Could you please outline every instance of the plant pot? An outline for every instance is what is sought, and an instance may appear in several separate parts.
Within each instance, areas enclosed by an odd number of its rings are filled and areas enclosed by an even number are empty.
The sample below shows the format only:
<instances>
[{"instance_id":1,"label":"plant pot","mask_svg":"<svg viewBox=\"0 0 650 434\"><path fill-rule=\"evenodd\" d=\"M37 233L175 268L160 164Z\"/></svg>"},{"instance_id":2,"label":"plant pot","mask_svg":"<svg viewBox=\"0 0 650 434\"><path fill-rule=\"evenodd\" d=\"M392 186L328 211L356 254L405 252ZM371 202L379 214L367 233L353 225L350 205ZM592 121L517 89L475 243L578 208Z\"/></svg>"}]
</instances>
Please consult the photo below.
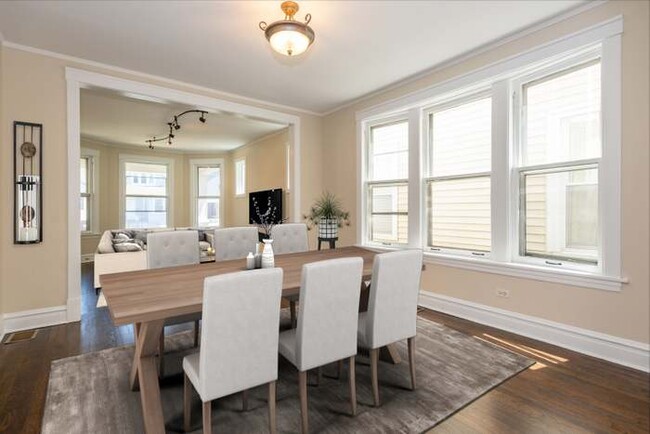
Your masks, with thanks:
<instances>
[{"instance_id":1,"label":"plant pot","mask_svg":"<svg viewBox=\"0 0 650 434\"><path fill-rule=\"evenodd\" d=\"M338 219L329 219L324 217L320 219L318 226L319 230L319 238L330 239L334 238L338 238Z\"/></svg>"}]
</instances>

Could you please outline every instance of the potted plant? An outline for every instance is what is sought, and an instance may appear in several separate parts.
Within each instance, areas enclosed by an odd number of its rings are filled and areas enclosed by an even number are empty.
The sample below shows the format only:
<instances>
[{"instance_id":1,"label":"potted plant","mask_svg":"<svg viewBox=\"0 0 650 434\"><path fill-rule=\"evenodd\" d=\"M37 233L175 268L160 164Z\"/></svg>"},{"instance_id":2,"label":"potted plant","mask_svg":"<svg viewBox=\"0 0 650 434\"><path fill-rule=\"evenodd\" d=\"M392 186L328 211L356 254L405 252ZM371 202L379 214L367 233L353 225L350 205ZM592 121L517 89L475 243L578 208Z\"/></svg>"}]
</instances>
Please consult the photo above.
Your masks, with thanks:
<instances>
[{"instance_id":1,"label":"potted plant","mask_svg":"<svg viewBox=\"0 0 650 434\"><path fill-rule=\"evenodd\" d=\"M319 234L319 238L328 239L338 238L338 228L344 225L350 226L349 212L344 211L338 198L333 194L326 191L321 196L310 209L310 213L302 216L306 220L309 230L318 225Z\"/></svg>"}]
</instances>

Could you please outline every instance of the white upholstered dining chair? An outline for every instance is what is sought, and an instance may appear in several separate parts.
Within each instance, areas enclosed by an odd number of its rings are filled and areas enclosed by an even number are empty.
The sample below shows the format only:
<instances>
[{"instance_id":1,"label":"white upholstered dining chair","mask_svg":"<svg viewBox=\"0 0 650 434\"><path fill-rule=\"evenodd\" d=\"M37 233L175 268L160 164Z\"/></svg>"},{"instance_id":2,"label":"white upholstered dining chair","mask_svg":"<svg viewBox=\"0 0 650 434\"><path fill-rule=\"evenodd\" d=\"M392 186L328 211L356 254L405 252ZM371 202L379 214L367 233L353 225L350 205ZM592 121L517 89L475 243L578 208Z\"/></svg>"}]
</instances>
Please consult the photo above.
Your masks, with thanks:
<instances>
[{"instance_id":1,"label":"white upholstered dining chair","mask_svg":"<svg viewBox=\"0 0 650 434\"><path fill-rule=\"evenodd\" d=\"M147 234L147 263L149 269L163 268L196 264L200 264L200 252L198 231L186 230L173 231L155 232ZM174 318L167 319L164 325L168 326L190 322L194 322L194 345L198 347L200 313L198 314L192 314ZM164 352L165 336L164 327L161 333L159 348L160 353L159 362L160 375L162 376L164 372Z\"/></svg>"},{"instance_id":2,"label":"white upholstered dining chair","mask_svg":"<svg viewBox=\"0 0 650 434\"><path fill-rule=\"evenodd\" d=\"M301 413L301 432L307 434L308 428L307 371L327 364L345 359L349 359L349 378L351 413L356 415L355 357L357 352L357 338L358 310L363 263L362 258L354 257L328 260L303 265L300 293L300 310L296 329L280 333L279 352L299 370L299 389Z\"/></svg>"},{"instance_id":3,"label":"white upholstered dining chair","mask_svg":"<svg viewBox=\"0 0 650 434\"><path fill-rule=\"evenodd\" d=\"M372 388L375 406L380 405L378 381L378 368L379 350L385 346L406 339L408 343L409 361L412 389L416 388L415 365L415 343L418 299L422 264L422 250L406 250L375 255L367 312L359 313L358 338L359 347L370 350Z\"/></svg>"},{"instance_id":4,"label":"white upholstered dining chair","mask_svg":"<svg viewBox=\"0 0 650 434\"><path fill-rule=\"evenodd\" d=\"M272 229L273 245L273 250L275 254L284 254L305 252L309 250L307 231L307 225L303 223L284 223L276 226ZM286 298L290 304L291 327L295 329L296 323L296 307L297 297Z\"/></svg>"},{"instance_id":5,"label":"white upholstered dining chair","mask_svg":"<svg viewBox=\"0 0 650 434\"><path fill-rule=\"evenodd\" d=\"M282 288L283 271L278 268L245 271L205 278L203 297L203 327L199 352L183 358L184 382L184 428L186 432L190 430L190 410L191 386L197 391L203 404L203 433L211 433L211 401L238 392L244 392L251 388L268 383L269 428L271 433L275 433L275 385L278 375L278 349L280 301ZM244 394L244 409L246 409L246 399Z\"/></svg>"},{"instance_id":6,"label":"white upholstered dining chair","mask_svg":"<svg viewBox=\"0 0 650 434\"><path fill-rule=\"evenodd\" d=\"M238 227L234 228L214 229L214 236L215 261L222 261L246 258L249 252L254 252L256 244L259 240L258 231L257 227Z\"/></svg>"},{"instance_id":7,"label":"white upholstered dining chair","mask_svg":"<svg viewBox=\"0 0 650 434\"><path fill-rule=\"evenodd\" d=\"M275 254L283 254L304 252L309 250L307 231L307 225L303 223L283 223L273 227L272 233L273 243L273 250Z\"/></svg>"}]
</instances>

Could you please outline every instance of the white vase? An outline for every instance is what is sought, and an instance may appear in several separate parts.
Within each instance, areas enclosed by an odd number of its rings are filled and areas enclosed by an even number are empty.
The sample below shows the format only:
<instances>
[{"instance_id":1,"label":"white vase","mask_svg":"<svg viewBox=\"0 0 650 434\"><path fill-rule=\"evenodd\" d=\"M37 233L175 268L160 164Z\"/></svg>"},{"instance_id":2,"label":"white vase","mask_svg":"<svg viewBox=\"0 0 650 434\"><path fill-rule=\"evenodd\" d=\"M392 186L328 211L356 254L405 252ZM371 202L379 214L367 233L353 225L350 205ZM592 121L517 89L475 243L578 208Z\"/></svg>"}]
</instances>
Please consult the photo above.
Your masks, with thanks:
<instances>
[{"instance_id":1,"label":"white vase","mask_svg":"<svg viewBox=\"0 0 650 434\"><path fill-rule=\"evenodd\" d=\"M273 239L263 239L264 246L262 256L262 261L261 268L274 268L274 253L272 247Z\"/></svg>"},{"instance_id":2,"label":"white vase","mask_svg":"<svg viewBox=\"0 0 650 434\"><path fill-rule=\"evenodd\" d=\"M319 229L319 238L328 239L338 238L338 223L337 219L321 218L318 225Z\"/></svg>"}]
</instances>

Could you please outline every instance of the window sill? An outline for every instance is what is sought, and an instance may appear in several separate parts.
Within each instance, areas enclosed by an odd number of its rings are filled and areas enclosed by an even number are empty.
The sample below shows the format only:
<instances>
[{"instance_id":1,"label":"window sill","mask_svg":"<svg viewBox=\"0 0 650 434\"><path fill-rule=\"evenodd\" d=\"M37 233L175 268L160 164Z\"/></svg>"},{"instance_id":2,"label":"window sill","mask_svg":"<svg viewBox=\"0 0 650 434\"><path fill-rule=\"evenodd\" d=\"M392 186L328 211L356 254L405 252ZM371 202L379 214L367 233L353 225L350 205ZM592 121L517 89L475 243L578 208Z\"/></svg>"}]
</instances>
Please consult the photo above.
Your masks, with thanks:
<instances>
[{"instance_id":1,"label":"window sill","mask_svg":"<svg viewBox=\"0 0 650 434\"><path fill-rule=\"evenodd\" d=\"M550 269L540 266L510 262L506 263L480 258L454 256L436 253L424 252L424 263L452 267L515 277L582 287L616 292L621 291L623 284L629 282L626 278L601 275L572 270L564 270ZM389 248L372 245L359 246L379 251L387 251L398 250L394 247Z\"/></svg>"},{"instance_id":2,"label":"window sill","mask_svg":"<svg viewBox=\"0 0 650 434\"><path fill-rule=\"evenodd\" d=\"M88 237L92 237L101 236L102 234L103 233L93 232L82 232L81 235L82 238Z\"/></svg>"}]
</instances>

